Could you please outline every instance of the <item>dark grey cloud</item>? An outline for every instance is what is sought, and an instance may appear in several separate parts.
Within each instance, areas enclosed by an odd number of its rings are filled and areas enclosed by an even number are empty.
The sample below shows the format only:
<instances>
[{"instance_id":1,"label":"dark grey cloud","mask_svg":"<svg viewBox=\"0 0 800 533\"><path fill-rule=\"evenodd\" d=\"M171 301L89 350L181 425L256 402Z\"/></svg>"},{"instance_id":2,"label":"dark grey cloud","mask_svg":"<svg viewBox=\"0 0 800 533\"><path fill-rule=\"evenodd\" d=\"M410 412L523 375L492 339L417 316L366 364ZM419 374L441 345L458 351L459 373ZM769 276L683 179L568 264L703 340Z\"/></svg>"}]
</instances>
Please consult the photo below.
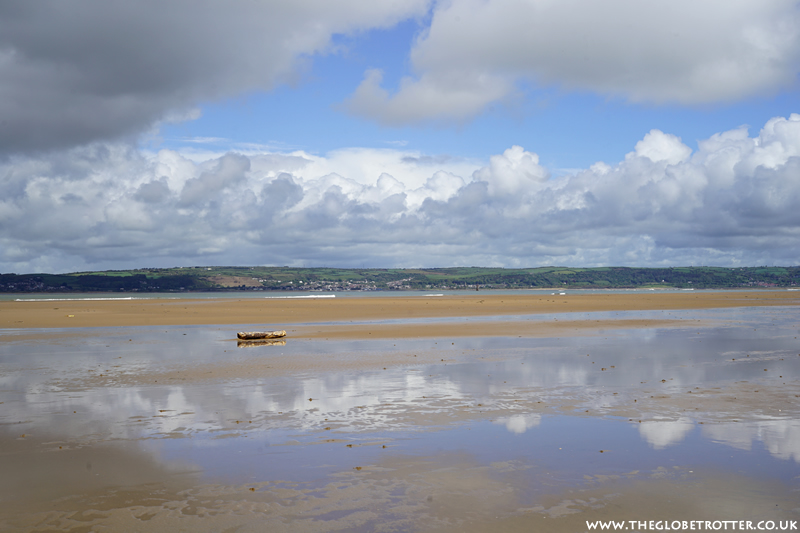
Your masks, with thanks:
<instances>
[{"instance_id":1,"label":"dark grey cloud","mask_svg":"<svg viewBox=\"0 0 800 533\"><path fill-rule=\"evenodd\" d=\"M327 52L332 35L388 25L426 9L427 0L404 2L382 2L306 0L281 1L141 0L134 2L115 0L39 1L11 0L0 3L0 154L65 148L137 134L159 121L186 118L198 102L235 95L250 90L266 90L297 77L310 55Z\"/></svg>"},{"instance_id":2,"label":"dark grey cloud","mask_svg":"<svg viewBox=\"0 0 800 533\"><path fill-rule=\"evenodd\" d=\"M230 153L220 158L212 170L204 172L198 177L187 180L181 193L179 205L184 206L196 204L201 204L215 200L220 192L229 187L235 187L246 180L246 172L250 170L250 159L238 154Z\"/></svg>"},{"instance_id":3,"label":"dark grey cloud","mask_svg":"<svg viewBox=\"0 0 800 533\"><path fill-rule=\"evenodd\" d=\"M132 199L142 202L155 204L165 201L169 196L171 192L165 178L161 178L140 185L134 194Z\"/></svg>"}]
</instances>

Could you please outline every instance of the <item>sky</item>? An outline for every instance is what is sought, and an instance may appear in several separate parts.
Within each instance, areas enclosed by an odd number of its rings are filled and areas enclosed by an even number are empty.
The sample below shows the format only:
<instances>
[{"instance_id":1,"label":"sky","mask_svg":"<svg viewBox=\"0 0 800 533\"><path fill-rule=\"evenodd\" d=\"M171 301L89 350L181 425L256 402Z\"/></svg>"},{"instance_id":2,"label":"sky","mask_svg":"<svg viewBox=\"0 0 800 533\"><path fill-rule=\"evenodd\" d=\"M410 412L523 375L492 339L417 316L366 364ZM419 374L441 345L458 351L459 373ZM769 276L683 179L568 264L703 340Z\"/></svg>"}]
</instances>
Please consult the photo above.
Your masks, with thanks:
<instances>
[{"instance_id":1,"label":"sky","mask_svg":"<svg viewBox=\"0 0 800 533\"><path fill-rule=\"evenodd\" d=\"M653 0L365 0L221 1L8 0L0 3L0 272L30 273L209 265L389 268L468 266L747 266L800 264L800 5L796 0Z\"/></svg>"}]
</instances>

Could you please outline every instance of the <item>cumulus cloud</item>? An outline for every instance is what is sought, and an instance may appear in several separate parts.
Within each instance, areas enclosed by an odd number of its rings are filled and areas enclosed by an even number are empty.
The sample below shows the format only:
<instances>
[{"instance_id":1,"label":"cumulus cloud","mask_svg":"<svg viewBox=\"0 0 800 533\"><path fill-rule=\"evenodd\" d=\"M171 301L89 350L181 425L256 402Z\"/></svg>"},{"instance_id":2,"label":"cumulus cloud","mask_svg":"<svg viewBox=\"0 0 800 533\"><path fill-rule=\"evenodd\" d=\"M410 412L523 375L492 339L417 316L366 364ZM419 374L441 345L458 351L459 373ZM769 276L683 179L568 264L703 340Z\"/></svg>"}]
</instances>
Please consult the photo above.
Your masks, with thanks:
<instances>
[{"instance_id":1,"label":"cumulus cloud","mask_svg":"<svg viewBox=\"0 0 800 533\"><path fill-rule=\"evenodd\" d=\"M142 1L134 3L83 0L75 2L10 0L0 5L0 150L9 153L63 148L140 133L158 121L179 121L197 117L197 102L231 96L254 90L267 90L278 84L298 78L308 57L331 51L331 36L387 26L427 11L429 0L412 0L401 2L365 2L361 0L294 0L290 2L252 2L248 0L232 0L224 3L206 0Z\"/></svg>"},{"instance_id":2,"label":"cumulus cloud","mask_svg":"<svg viewBox=\"0 0 800 533\"><path fill-rule=\"evenodd\" d=\"M663 133L659 130L651 130L641 141L637 142L634 152L628 154L626 158L637 157L645 157L654 162L664 161L668 164L674 165L685 161L691 154L692 150L681 142L681 139L673 135Z\"/></svg>"},{"instance_id":3,"label":"cumulus cloud","mask_svg":"<svg viewBox=\"0 0 800 533\"><path fill-rule=\"evenodd\" d=\"M476 179L487 182L489 193L496 196L513 194L530 193L535 185L546 181L549 176L548 171L539 165L538 154L528 152L519 146L514 146L500 155L491 156L490 165L479 170L475 175Z\"/></svg>"},{"instance_id":4,"label":"cumulus cloud","mask_svg":"<svg viewBox=\"0 0 800 533\"><path fill-rule=\"evenodd\" d=\"M321 156L304 153L228 153L197 162L171 149L149 154L120 143L97 143L39 156L14 156L0 164L0 271L62 271L102 268L218 264L414 266L489 265L510 267L561 264L580 266L712 264L730 266L774 263L795 264L800 250L800 114L770 119L754 137L744 128L718 133L700 142L695 153L673 135L653 129L618 163L599 162L573 175L552 177L533 152L516 145L482 163L398 150L348 149Z\"/></svg>"},{"instance_id":5,"label":"cumulus cloud","mask_svg":"<svg viewBox=\"0 0 800 533\"><path fill-rule=\"evenodd\" d=\"M430 119L465 120L481 112L487 105L512 95L521 82L603 94L636 102L695 104L732 101L794 87L800 67L800 12L794 0L732 0L655 2L571 0L453 0L435 4L431 23L415 42L409 59L414 74L403 79L394 94L382 87L381 72L370 70L347 104L353 113L389 124L407 124Z\"/></svg>"},{"instance_id":6,"label":"cumulus cloud","mask_svg":"<svg viewBox=\"0 0 800 533\"><path fill-rule=\"evenodd\" d=\"M217 162L214 169L203 173L196 178L191 178L186 181L181 192L179 206L185 206L213 201L223 189L233 187L245 181L245 174L250 168L250 159L244 156L230 153L220 158Z\"/></svg>"}]
</instances>

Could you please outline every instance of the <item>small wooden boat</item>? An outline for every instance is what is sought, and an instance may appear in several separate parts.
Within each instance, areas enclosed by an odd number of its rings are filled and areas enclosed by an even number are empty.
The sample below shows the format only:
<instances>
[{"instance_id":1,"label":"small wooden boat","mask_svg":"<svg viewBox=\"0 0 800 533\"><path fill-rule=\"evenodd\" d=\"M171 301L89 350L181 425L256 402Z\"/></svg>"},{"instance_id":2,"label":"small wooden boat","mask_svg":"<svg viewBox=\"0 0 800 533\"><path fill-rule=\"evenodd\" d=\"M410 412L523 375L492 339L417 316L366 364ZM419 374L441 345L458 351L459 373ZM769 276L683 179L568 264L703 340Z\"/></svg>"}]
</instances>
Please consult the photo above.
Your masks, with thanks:
<instances>
[{"instance_id":1,"label":"small wooden boat","mask_svg":"<svg viewBox=\"0 0 800 533\"><path fill-rule=\"evenodd\" d=\"M281 330L279 331L253 332L239 332L237 335L238 339L243 340L250 340L271 339L280 338L286 336L286 330Z\"/></svg>"}]
</instances>

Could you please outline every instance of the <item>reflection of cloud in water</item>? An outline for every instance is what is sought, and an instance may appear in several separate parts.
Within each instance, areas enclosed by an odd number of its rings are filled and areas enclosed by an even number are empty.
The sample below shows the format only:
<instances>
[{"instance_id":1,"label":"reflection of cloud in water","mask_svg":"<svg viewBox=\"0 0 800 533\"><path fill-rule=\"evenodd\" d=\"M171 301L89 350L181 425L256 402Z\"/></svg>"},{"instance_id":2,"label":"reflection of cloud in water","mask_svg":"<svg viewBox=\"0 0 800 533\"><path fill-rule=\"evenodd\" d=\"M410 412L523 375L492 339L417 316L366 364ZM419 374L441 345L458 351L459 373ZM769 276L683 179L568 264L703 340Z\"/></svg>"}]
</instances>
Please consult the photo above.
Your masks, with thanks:
<instances>
[{"instance_id":1,"label":"reflection of cloud in water","mask_svg":"<svg viewBox=\"0 0 800 533\"><path fill-rule=\"evenodd\" d=\"M25 401L7 403L3 419L31 420L33 424L31 432L50 435L56 438L84 438L88 435L98 439L112 438L116 439L137 438L154 434L163 434L186 430L200 431L219 427L219 422L208 421L213 417L214 402L207 398L186 396L187 389L178 385L155 389L135 387L115 388L102 388L78 393L44 392L27 392L23 397Z\"/></svg>"},{"instance_id":2,"label":"reflection of cloud in water","mask_svg":"<svg viewBox=\"0 0 800 533\"><path fill-rule=\"evenodd\" d=\"M39 383L30 384L21 396L22 401L6 402L0 420L30 420L33 425L26 428L29 433L49 434L54 438L79 438L92 434L95 439L116 438L137 438L180 433L186 435L203 431L238 428L235 420L259 420L258 424L279 427L286 426L287 416L295 429L318 429L327 422L335 422L338 429L377 428L396 427L400 421L416 413L449 413L454 401L459 405L471 405L476 400L461 390L461 385L444 377L429 377L411 373L387 373L378 377L373 374L334 374L321 378L273 380L251 385L235 382L189 386L174 385L162 387L101 387L72 392L54 391ZM282 413L284 417L270 418Z\"/></svg>"},{"instance_id":3,"label":"reflection of cloud in water","mask_svg":"<svg viewBox=\"0 0 800 533\"><path fill-rule=\"evenodd\" d=\"M729 445L739 449L750 450L754 441L761 441L773 457L786 460L794 459L794 461L800 463L800 420L782 420L771 420L752 423L726 423L703 427L703 435L714 441Z\"/></svg>"},{"instance_id":4,"label":"reflection of cloud in water","mask_svg":"<svg viewBox=\"0 0 800 533\"><path fill-rule=\"evenodd\" d=\"M645 421L638 425L640 435L652 446L656 449L661 449L682 441L695 425L689 418L683 418L673 421Z\"/></svg>"},{"instance_id":5,"label":"reflection of cloud in water","mask_svg":"<svg viewBox=\"0 0 800 533\"><path fill-rule=\"evenodd\" d=\"M523 415L521 414L499 419L494 421L494 423L504 425L509 432L516 434L521 434L532 428L537 427L541 421L541 416L537 414L533 414Z\"/></svg>"}]
</instances>

